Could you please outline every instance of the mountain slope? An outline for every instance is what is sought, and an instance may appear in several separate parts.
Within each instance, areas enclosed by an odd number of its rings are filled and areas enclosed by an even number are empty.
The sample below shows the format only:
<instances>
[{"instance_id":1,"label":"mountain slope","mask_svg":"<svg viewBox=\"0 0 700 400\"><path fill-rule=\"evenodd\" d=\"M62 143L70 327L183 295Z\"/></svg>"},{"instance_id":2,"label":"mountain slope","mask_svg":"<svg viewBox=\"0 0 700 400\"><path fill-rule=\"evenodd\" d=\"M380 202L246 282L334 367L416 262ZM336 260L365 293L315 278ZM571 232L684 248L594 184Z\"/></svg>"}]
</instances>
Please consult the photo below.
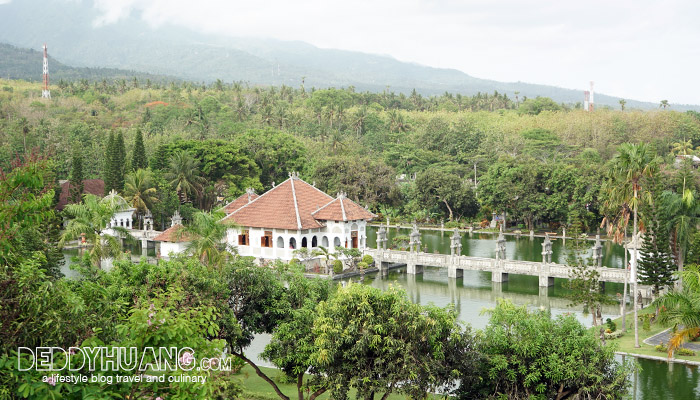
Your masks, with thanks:
<instances>
[{"instance_id":1,"label":"mountain slope","mask_svg":"<svg viewBox=\"0 0 700 400\"><path fill-rule=\"evenodd\" d=\"M49 68L51 80L54 83L61 79L70 81L81 79L92 81L107 79L112 80L121 78L130 79L135 77L142 81L149 79L154 82L162 82L176 79L176 78L140 72L109 68L72 67L64 64L49 56ZM19 48L11 45L0 43L0 78L15 79L21 79L29 81L42 81L42 52L24 48Z\"/></svg>"},{"instance_id":2,"label":"mountain slope","mask_svg":"<svg viewBox=\"0 0 700 400\"><path fill-rule=\"evenodd\" d=\"M574 103L583 101L583 91L519 82L506 83L476 78L457 70L435 68L399 61L390 57L356 52L316 48L306 43L267 39L237 38L201 34L182 28L166 25L153 30L136 15L102 27L91 26L97 15L90 1L81 2L62 0L45 1L37 0L22 0L0 5L0 41L23 47L40 48L42 43L47 42L50 54L68 64L87 67L109 67L170 75L194 81L245 81L254 84L262 84L298 86L304 80L307 87L354 86L359 90L382 91L389 86L391 91L407 93L414 89L425 95L438 94L446 91L471 95L481 92L501 92L513 97L516 91L520 97L548 96L559 102ZM618 108L619 98L596 93L596 104ZM627 108L657 108L659 104L640 102L627 99ZM700 106L672 105L675 110L700 109Z\"/></svg>"}]
</instances>

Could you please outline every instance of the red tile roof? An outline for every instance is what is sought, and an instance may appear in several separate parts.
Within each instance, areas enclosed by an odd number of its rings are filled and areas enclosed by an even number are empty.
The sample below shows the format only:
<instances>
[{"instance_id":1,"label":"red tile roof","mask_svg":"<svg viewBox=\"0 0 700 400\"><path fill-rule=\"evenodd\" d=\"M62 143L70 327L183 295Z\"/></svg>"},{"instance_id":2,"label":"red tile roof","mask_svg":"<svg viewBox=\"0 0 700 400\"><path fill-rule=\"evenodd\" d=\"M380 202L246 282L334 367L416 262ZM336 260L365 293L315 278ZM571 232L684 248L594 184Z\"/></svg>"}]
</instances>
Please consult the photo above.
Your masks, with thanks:
<instances>
[{"instance_id":1,"label":"red tile roof","mask_svg":"<svg viewBox=\"0 0 700 400\"><path fill-rule=\"evenodd\" d=\"M376 215L368 211L354 202L348 199L343 195L341 195L320 209L312 213L313 217L318 220L350 221L355 220L369 220L375 218Z\"/></svg>"},{"instance_id":2,"label":"red tile roof","mask_svg":"<svg viewBox=\"0 0 700 400\"><path fill-rule=\"evenodd\" d=\"M154 238L153 241L168 242L176 243L179 242L185 242L189 241L188 235L182 233L178 239L177 233L180 229L185 228L180 224L175 224Z\"/></svg>"},{"instance_id":3,"label":"red tile roof","mask_svg":"<svg viewBox=\"0 0 700 400\"><path fill-rule=\"evenodd\" d=\"M100 197L104 195L104 181L100 179L90 179L86 180L83 180L83 194L89 193ZM61 191L59 199L56 205L56 209L60 211L68 204L72 203L70 200L70 181L65 181L61 186Z\"/></svg>"},{"instance_id":4,"label":"red tile roof","mask_svg":"<svg viewBox=\"0 0 700 400\"><path fill-rule=\"evenodd\" d=\"M324 226L314 213L332 204L335 200L330 196L295 176L273 188L257 198L234 211L221 221L229 221L245 227L300 230L320 228ZM375 216L350 200L345 198L341 205L345 208L347 219L339 218L337 220L371 219Z\"/></svg>"},{"instance_id":5,"label":"red tile roof","mask_svg":"<svg viewBox=\"0 0 700 400\"><path fill-rule=\"evenodd\" d=\"M224 211L226 214L230 214L237 210L246 204L254 200L260 196L254 193L246 193L224 206Z\"/></svg>"}]
</instances>

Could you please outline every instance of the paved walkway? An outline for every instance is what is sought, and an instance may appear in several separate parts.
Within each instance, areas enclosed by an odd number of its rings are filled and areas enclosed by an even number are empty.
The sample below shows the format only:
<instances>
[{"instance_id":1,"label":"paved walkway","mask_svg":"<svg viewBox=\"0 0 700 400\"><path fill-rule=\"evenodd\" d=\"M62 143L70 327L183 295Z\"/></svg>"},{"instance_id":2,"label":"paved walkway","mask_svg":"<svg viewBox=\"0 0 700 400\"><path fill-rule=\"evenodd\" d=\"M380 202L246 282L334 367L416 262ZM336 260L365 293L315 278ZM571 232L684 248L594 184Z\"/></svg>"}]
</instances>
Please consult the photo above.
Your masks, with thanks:
<instances>
[{"instance_id":1,"label":"paved walkway","mask_svg":"<svg viewBox=\"0 0 700 400\"><path fill-rule=\"evenodd\" d=\"M668 345L669 340L672 336L671 327L659 333L644 340L643 342L649 345L655 346L661 344ZM682 347L693 351L700 352L700 342L685 342Z\"/></svg>"}]
</instances>

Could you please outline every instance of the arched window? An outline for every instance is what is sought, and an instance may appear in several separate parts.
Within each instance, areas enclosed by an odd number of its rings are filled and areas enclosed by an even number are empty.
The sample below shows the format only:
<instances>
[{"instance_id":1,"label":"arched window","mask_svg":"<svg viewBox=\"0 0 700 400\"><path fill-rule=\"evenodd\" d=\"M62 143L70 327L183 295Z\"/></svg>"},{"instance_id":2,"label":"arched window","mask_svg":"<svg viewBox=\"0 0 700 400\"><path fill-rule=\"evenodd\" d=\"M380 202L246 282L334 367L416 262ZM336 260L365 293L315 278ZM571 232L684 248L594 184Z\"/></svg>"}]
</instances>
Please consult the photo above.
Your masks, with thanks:
<instances>
[{"instance_id":1,"label":"arched window","mask_svg":"<svg viewBox=\"0 0 700 400\"><path fill-rule=\"evenodd\" d=\"M290 238L289 243L289 248L292 249L296 249L297 247L296 239L294 238Z\"/></svg>"},{"instance_id":2,"label":"arched window","mask_svg":"<svg viewBox=\"0 0 700 400\"><path fill-rule=\"evenodd\" d=\"M280 248L284 248L284 240L280 235L277 240L277 247Z\"/></svg>"},{"instance_id":3,"label":"arched window","mask_svg":"<svg viewBox=\"0 0 700 400\"><path fill-rule=\"evenodd\" d=\"M327 236L323 236L322 241L322 245L324 248L328 248L329 246L329 241Z\"/></svg>"},{"instance_id":4,"label":"arched window","mask_svg":"<svg viewBox=\"0 0 700 400\"><path fill-rule=\"evenodd\" d=\"M341 246L341 242L339 237L335 237L334 242L334 247L339 247Z\"/></svg>"},{"instance_id":5,"label":"arched window","mask_svg":"<svg viewBox=\"0 0 700 400\"><path fill-rule=\"evenodd\" d=\"M312 242L311 247L314 248L318 247L317 237L315 236L312 237Z\"/></svg>"},{"instance_id":6,"label":"arched window","mask_svg":"<svg viewBox=\"0 0 700 400\"><path fill-rule=\"evenodd\" d=\"M304 248L308 247L307 238L305 237L303 237L301 243L301 247Z\"/></svg>"}]
</instances>

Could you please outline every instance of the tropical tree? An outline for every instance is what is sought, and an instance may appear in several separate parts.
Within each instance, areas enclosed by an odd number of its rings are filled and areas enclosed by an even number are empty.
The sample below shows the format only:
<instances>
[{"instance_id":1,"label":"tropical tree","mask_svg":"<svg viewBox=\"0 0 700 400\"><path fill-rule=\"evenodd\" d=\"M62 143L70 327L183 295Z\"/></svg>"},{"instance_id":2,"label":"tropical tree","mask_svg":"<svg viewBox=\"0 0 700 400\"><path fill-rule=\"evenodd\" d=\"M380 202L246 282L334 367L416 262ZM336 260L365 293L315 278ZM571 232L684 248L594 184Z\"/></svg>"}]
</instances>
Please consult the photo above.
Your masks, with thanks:
<instances>
[{"instance_id":1,"label":"tropical tree","mask_svg":"<svg viewBox=\"0 0 700 400\"><path fill-rule=\"evenodd\" d=\"M103 259L110 257L116 257L121 251L121 238L132 239L126 228L116 226L110 227L110 221L115 213L129 207L125 200L112 191L104 200L97 196L90 194L83 195L83 202L79 204L72 204L66 205L64 212L71 218L60 238L59 246L63 247L68 241L79 239L84 234L89 247L89 257L93 264L99 268ZM102 234L108 228L119 235Z\"/></svg>"},{"instance_id":2,"label":"tropical tree","mask_svg":"<svg viewBox=\"0 0 700 400\"><path fill-rule=\"evenodd\" d=\"M668 100L661 100L660 105L659 107L664 109L664 110L668 107L670 107Z\"/></svg>"},{"instance_id":3,"label":"tropical tree","mask_svg":"<svg viewBox=\"0 0 700 400\"><path fill-rule=\"evenodd\" d=\"M137 129L134 145L131 168L134 170L141 169L145 169L148 165L143 139L143 135L141 129ZM147 107L146 110L150 110Z\"/></svg>"},{"instance_id":4,"label":"tropical tree","mask_svg":"<svg viewBox=\"0 0 700 400\"><path fill-rule=\"evenodd\" d=\"M193 197L198 195L202 189L203 179L199 174L200 161L196 159L187 151L180 151L172 155L168 171L164 176L177 193L180 198L181 203L185 203Z\"/></svg>"},{"instance_id":5,"label":"tropical tree","mask_svg":"<svg viewBox=\"0 0 700 400\"><path fill-rule=\"evenodd\" d=\"M226 215L222 212L210 212L198 211L193 216L191 223L185 226L177 232L176 236L189 242L185 251L197 257L208 266L221 266L226 260L229 254L225 240L227 230L232 225L226 225L219 222Z\"/></svg>"},{"instance_id":6,"label":"tropical tree","mask_svg":"<svg viewBox=\"0 0 700 400\"><path fill-rule=\"evenodd\" d=\"M71 202L76 203L80 202L84 189L84 185L83 178L84 180L83 169L83 158L79 148L75 147L73 152L71 169L70 180L70 198Z\"/></svg>"},{"instance_id":7,"label":"tropical tree","mask_svg":"<svg viewBox=\"0 0 700 400\"><path fill-rule=\"evenodd\" d=\"M678 155L687 155L691 153L693 149L692 141L690 140L683 140L685 141L674 142L672 145L672 152Z\"/></svg>"},{"instance_id":8,"label":"tropical tree","mask_svg":"<svg viewBox=\"0 0 700 400\"><path fill-rule=\"evenodd\" d=\"M136 208L138 214L141 216L145 214L153 208L153 206L158 200L156 195L157 191L154 184L150 170L139 169L126 175L124 190L124 198L132 207Z\"/></svg>"},{"instance_id":9,"label":"tropical tree","mask_svg":"<svg viewBox=\"0 0 700 400\"><path fill-rule=\"evenodd\" d=\"M645 143L634 144L624 143L619 148L609 165L607 181L605 187L608 198L608 207L622 210L622 218L618 218L616 224L608 223L608 229L609 235L614 237L618 242L622 241L624 232L629 218L629 214L624 215L631 209L633 214L633 236L638 242L638 210L641 199L643 177L649 177L656 171L658 160L650 147ZM632 258L635 268L632 280L633 287L632 292L635 300L637 288L636 263L638 259L638 245L635 246ZM637 308L637 302L633 300L635 340L635 347L639 347Z\"/></svg>"},{"instance_id":10,"label":"tropical tree","mask_svg":"<svg viewBox=\"0 0 700 400\"><path fill-rule=\"evenodd\" d=\"M620 99L619 102L621 109L621 111L624 111L625 110L626 100L622 99Z\"/></svg>"},{"instance_id":11,"label":"tropical tree","mask_svg":"<svg viewBox=\"0 0 700 400\"><path fill-rule=\"evenodd\" d=\"M671 245L676 263L679 271L683 271L686 254L692 238L698 223L698 216L700 216L700 203L695 192L692 187L692 182L687 181L689 177L685 174L681 173L681 181L676 192L668 191L664 192L664 207L670 218Z\"/></svg>"},{"instance_id":12,"label":"tropical tree","mask_svg":"<svg viewBox=\"0 0 700 400\"><path fill-rule=\"evenodd\" d=\"M700 265L695 264L689 265L686 270L678 272L683 283L682 288L667 293L655 300L652 304L661 309L659 316L659 323L666 325L671 325L673 328L673 335L669 341L668 346L668 356L672 357L674 352L685 342L700 336Z\"/></svg>"}]
</instances>

